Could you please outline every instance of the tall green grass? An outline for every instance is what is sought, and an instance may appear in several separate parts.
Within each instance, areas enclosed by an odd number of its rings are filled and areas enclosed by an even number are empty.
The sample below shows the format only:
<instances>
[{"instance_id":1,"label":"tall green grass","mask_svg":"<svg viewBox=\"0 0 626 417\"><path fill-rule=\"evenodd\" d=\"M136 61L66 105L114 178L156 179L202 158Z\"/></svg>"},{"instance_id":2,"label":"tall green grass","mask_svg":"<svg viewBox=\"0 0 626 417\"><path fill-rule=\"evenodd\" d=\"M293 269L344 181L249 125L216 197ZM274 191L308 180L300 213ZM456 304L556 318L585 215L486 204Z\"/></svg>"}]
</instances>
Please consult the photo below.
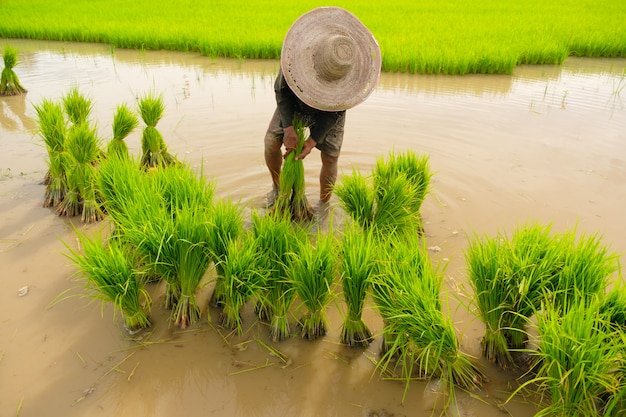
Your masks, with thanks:
<instances>
[{"instance_id":1,"label":"tall green grass","mask_svg":"<svg viewBox=\"0 0 626 417\"><path fill-rule=\"evenodd\" d=\"M464 74L469 73L509 73L518 64L559 64L568 56L626 56L626 31L623 17L626 13L626 3L621 1L606 1L599 4L593 0L570 0L511 2L496 0L478 0L424 1L396 0L375 5L355 0L344 0L333 4L352 11L367 25L379 42L382 52L383 70L422 73ZM258 0L247 2L168 2L163 0L130 2L115 0L106 3L72 0L60 3L47 0L3 0L0 10L0 37L108 43L116 47L136 49L161 49L196 52L211 56L272 59L278 58L285 33L296 18L306 11L325 4L310 0L298 2L279 1L270 3Z\"/></svg>"}]
</instances>

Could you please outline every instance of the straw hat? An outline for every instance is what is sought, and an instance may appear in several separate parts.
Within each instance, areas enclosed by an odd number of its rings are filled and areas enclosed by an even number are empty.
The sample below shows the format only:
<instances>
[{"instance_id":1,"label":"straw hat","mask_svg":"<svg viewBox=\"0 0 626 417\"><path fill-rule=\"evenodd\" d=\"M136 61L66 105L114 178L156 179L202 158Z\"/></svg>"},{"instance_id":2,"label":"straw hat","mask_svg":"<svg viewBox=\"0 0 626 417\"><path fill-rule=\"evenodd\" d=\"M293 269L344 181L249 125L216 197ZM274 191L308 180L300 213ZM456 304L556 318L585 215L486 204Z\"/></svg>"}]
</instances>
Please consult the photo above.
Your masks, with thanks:
<instances>
[{"instance_id":1,"label":"straw hat","mask_svg":"<svg viewBox=\"0 0 626 417\"><path fill-rule=\"evenodd\" d=\"M342 8L334 7L320 7L306 13L298 18L289 29L283 43L281 57L281 68L287 83L296 96L306 104L317 109L327 111L336 111L349 109L363 102L371 93L377 84L381 69L381 57L379 45L372 34L357 17Z\"/></svg>"}]
</instances>

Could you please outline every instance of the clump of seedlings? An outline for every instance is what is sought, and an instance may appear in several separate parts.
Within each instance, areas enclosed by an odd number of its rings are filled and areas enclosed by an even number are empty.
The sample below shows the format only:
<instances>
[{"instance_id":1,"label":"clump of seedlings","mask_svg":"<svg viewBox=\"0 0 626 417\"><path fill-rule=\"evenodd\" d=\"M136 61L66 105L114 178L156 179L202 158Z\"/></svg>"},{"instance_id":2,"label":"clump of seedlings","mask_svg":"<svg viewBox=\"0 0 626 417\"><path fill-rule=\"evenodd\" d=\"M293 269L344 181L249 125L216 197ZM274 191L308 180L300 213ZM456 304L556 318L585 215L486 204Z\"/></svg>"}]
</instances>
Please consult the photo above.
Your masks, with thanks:
<instances>
[{"instance_id":1,"label":"clump of seedlings","mask_svg":"<svg viewBox=\"0 0 626 417\"><path fill-rule=\"evenodd\" d=\"M296 156L301 153L306 139L306 126L296 116L293 120L293 126L298 137L298 143L296 149L288 154L285 159L280 176L279 193L273 208L274 212L282 216L291 216L293 220L298 222L309 221L313 218L313 210L309 203L305 193L305 186L304 165L302 160L295 160Z\"/></svg>"},{"instance_id":2,"label":"clump of seedlings","mask_svg":"<svg viewBox=\"0 0 626 417\"><path fill-rule=\"evenodd\" d=\"M67 179L66 175L67 155L65 152L65 145L66 129L63 109L61 105L50 100L45 99L40 105L34 105L38 118L38 131L44 142L48 153L48 169L43 181L46 186L44 197L43 207L57 207L63 200L67 192Z\"/></svg>"},{"instance_id":3,"label":"clump of seedlings","mask_svg":"<svg viewBox=\"0 0 626 417\"><path fill-rule=\"evenodd\" d=\"M341 182L335 186L335 193L339 199L342 207L355 223L366 229L372 229L383 236L391 234L404 235L421 232L422 228L421 216L419 210L428 191L431 175L427 156L419 157L408 151L398 156L391 154L387 160L379 158L370 176L366 177L357 170L353 168L352 175L343 177Z\"/></svg>"},{"instance_id":4,"label":"clump of seedlings","mask_svg":"<svg viewBox=\"0 0 626 417\"><path fill-rule=\"evenodd\" d=\"M377 255L376 246L372 232L364 230L353 225L347 225L343 232L340 249L340 263L342 292L347 311L343 321L340 339L341 343L345 344L351 347L367 347L373 340L372 334L362 317L365 302L368 292L371 278L375 272L375 262Z\"/></svg>"},{"instance_id":5,"label":"clump of seedlings","mask_svg":"<svg viewBox=\"0 0 626 417\"><path fill-rule=\"evenodd\" d=\"M18 63L18 59L17 50L7 44L4 50L3 54L4 68L0 76L0 96L13 96L28 92L23 86L22 86L16 73L15 74L14 68Z\"/></svg>"},{"instance_id":6,"label":"clump of seedlings","mask_svg":"<svg viewBox=\"0 0 626 417\"><path fill-rule=\"evenodd\" d=\"M333 234L322 234L318 232L314 245L309 239L301 241L292 255L287 268L287 272L292 281L298 296L307 311L299 321L299 325L302 337L309 340L314 340L326 334L329 324L326 310L334 296L334 282L336 271L336 260L334 238Z\"/></svg>"},{"instance_id":7,"label":"clump of seedlings","mask_svg":"<svg viewBox=\"0 0 626 417\"><path fill-rule=\"evenodd\" d=\"M221 326L228 330L236 330L237 334L243 334L243 325L241 311L245 304L265 288L268 271L257 267L259 254L256 248L251 234L246 233L241 239L230 240L224 257L220 262L223 273L222 282L222 309L219 320Z\"/></svg>"},{"instance_id":8,"label":"clump of seedlings","mask_svg":"<svg viewBox=\"0 0 626 417\"><path fill-rule=\"evenodd\" d=\"M113 136L107 147L107 155L110 157L116 157L127 158L129 155L128 147L124 139L139 125L139 120L136 114L125 104L120 104L116 109L113 120Z\"/></svg>"},{"instance_id":9,"label":"clump of seedlings","mask_svg":"<svg viewBox=\"0 0 626 417\"><path fill-rule=\"evenodd\" d=\"M134 334L151 326L149 314L151 304L151 299L145 288L145 282L142 273L135 268L132 258L128 256L127 251L117 240L104 240L99 234L91 238L77 230L78 239L81 249L74 249L65 244L70 253L65 255L73 262L78 269L78 273L85 281L85 286L88 296L113 304L115 311L119 311L124 319L124 327L129 334Z\"/></svg>"},{"instance_id":10,"label":"clump of seedlings","mask_svg":"<svg viewBox=\"0 0 626 417\"><path fill-rule=\"evenodd\" d=\"M536 364L533 375L513 393L511 397L523 390L529 390L548 400L535 416L622 416L626 402L626 378L624 360L626 337L623 328L614 325L603 311L603 297L589 297L581 293L579 298L570 298L568 311L563 312L560 307L547 303L544 309L537 314L537 328L539 343L537 350L530 352Z\"/></svg>"},{"instance_id":11,"label":"clump of seedlings","mask_svg":"<svg viewBox=\"0 0 626 417\"><path fill-rule=\"evenodd\" d=\"M479 387L485 377L472 362L471 358L460 350L454 326L450 318L443 313L440 295L443 275L431 265L426 248L416 237L405 240L393 239L385 242L382 256L377 265L377 272L371 279L372 296L384 323L383 336L382 356L377 366L382 372L393 376L397 375L406 381L403 399L407 392L410 381L416 378L439 378L449 390L449 399L454 398L454 386L470 389Z\"/></svg>"},{"instance_id":12,"label":"clump of seedlings","mask_svg":"<svg viewBox=\"0 0 626 417\"><path fill-rule=\"evenodd\" d=\"M219 200L214 203L211 209L210 220L208 229L212 260L216 271L215 286L211 298L210 303L212 307L219 307L223 306L225 294L224 282L226 262L229 251L230 242L237 240L243 232L243 216L241 208L229 200Z\"/></svg>"},{"instance_id":13,"label":"clump of seedlings","mask_svg":"<svg viewBox=\"0 0 626 417\"><path fill-rule=\"evenodd\" d=\"M145 169L161 166L167 166L178 162L176 158L168 152L163 136L156 127L158 121L162 118L165 108L162 96L152 93L148 93L138 98L138 107L140 115L145 125L141 138L142 150L141 164Z\"/></svg>"},{"instance_id":14,"label":"clump of seedlings","mask_svg":"<svg viewBox=\"0 0 626 417\"><path fill-rule=\"evenodd\" d=\"M293 283L288 276L288 267L290 259L290 253L294 252L301 242L307 239L307 232L298 226L293 224L291 218L287 216L275 215L260 216L257 212L252 214L252 230L259 257L258 265L261 270L267 272L266 288L257 297L256 311L260 320L269 323L269 331L270 339L275 342L282 341L291 335L291 329L288 314L296 294Z\"/></svg>"}]
</instances>

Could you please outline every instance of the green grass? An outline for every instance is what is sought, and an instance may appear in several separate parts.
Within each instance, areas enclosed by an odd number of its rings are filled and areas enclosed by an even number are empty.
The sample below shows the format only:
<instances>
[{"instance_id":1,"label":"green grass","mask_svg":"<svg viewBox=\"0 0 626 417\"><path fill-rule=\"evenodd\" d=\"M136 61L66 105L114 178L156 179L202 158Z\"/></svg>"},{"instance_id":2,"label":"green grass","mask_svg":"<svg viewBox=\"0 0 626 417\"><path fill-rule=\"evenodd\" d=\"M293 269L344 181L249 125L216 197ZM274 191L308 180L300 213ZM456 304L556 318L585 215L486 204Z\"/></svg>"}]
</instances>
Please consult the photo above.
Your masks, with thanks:
<instances>
[{"instance_id":1,"label":"green grass","mask_svg":"<svg viewBox=\"0 0 626 417\"><path fill-rule=\"evenodd\" d=\"M418 2L404 0L375 4L354 0L333 3L352 11L371 29L381 46L384 70L417 73L463 74L468 73L510 73L516 64L559 64L568 56L626 56L626 2L615 0L570 0L511 2L496 0L480 0L473 2L454 0L443 2L428 0ZM170 2L162 0L129 2L120 0L102 1L71 0L64 2L45 0L3 0L0 10L0 37L108 43L116 47L136 49L160 49L197 52L210 56L274 59L279 57L283 36L298 15L325 3L307 0L299 2L277 1L226 2L220 1L198 3L189 0Z\"/></svg>"}]
</instances>

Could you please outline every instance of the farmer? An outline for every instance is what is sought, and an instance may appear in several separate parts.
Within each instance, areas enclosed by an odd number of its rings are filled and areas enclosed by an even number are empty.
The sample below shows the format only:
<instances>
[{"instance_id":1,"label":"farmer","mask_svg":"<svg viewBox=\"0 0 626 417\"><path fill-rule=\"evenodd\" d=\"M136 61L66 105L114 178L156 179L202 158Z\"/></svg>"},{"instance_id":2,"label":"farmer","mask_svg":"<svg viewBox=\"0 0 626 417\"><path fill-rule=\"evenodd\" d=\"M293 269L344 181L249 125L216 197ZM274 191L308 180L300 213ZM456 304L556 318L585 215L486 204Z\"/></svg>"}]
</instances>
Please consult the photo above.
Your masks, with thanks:
<instances>
[{"instance_id":1,"label":"farmer","mask_svg":"<svg viewBox=\"0 0 626 417\"><path fill-rule=\"evenodd\" d=\"M271 208L279 192L279 179L283 158L296 149L298 138L291 123L295 114L309 127L309 135L300 154L296 156L297 161L303 159L316 147L320 152L322 165L320 173L320 206L328 204L337 177L338 161L343 139L346 110L363 102L372 92L378 81L381 68L380 47L370 31L350 12L338 7L319 7L299 17L288 30L282 46L280 70L274 84L277 106L266 133L264 142L266 163L271 175L273 188L267 197L267 205Z\"/></svg>"}]
</instances>

